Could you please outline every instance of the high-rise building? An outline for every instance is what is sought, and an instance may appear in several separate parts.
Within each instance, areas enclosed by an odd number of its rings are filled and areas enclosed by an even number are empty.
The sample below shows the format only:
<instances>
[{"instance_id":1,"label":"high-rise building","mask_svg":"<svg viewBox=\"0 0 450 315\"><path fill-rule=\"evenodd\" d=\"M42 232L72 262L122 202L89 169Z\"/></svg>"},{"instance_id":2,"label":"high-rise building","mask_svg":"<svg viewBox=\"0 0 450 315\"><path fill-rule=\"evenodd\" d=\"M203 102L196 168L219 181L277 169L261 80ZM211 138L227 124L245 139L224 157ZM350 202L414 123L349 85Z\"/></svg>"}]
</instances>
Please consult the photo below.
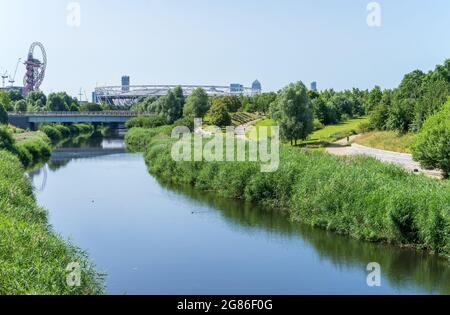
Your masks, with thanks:
<instances>
[{"instance_id":1,"label":"high-rise building","mask_svg":"<svg viewBox=\"0 0 450 315\"><path fill-rule=\"evenodd\" d=\"M316 83L315 81L311 83L311 90L316 91L317 91L317 81Z\"/></svg>"},{"instance_id":2,"label":"high-rise building","mask_svg":"<svg viewBox=\"0 0 450 315\"><path fill-rule=\"evenodd\" d=\"M122 91L125 92L129 92L130 90L130 77L128 76L122 76Z\"/></svg>"},{"instance_id":3,"label":"high-rise building","mask_svg":"<svg viewBox=\"0 0 450 315\"><path fill-rule=\"evenodd\" d=\"M262 86L260 82L257 80L255 80L252 84L252 95L254 95L261 94L262 90Z\"/></svg>"}]
</instances>

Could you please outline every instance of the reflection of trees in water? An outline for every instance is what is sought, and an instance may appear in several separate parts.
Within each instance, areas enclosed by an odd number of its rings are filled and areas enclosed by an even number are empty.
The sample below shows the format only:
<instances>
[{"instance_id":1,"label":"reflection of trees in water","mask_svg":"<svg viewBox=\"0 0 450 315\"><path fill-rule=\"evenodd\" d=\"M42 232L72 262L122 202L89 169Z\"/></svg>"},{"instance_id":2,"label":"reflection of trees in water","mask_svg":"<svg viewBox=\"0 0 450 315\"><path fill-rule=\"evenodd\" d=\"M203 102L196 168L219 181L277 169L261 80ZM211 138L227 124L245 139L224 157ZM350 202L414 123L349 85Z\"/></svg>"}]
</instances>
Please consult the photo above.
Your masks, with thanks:
<instances>
[{"instance_id":1,"label":"reflection of trees in water","mask_svg":"<svg viewBox=\"0 0 450 315\"><path fill-rule=\"evenodd\" d=\"M165 188L191 198L198 202L218 209L226 220L243 228L265 229L280 235L291 237L298 237L308 242L315 249L319 256L331 262L341 268L352 268L356 266L364 271L369 262L378 262L382 268L382 274L393 287L398 287L414 285L430 293L450 294L450 264L447 260L433 256L425 252L401 248L384 244L377 244L360 241L308 226L290 221L287 214L279 210L269 209L249 203L237 200L221 198L214 194L187 187L174 186L158 181Z\"/></svg>"},{"instance_id":2,"label":"reflection of trees in water","mask_svg":"<svg viewBox=\"0 0 450 315\"><path fill-rule=\"evenodd\" d=\"M61 169L65 167L69 164L71 160L70 159L64 160L57 160L57 161L50 159L47 164L50 171L56 171Z\"/></svg>"},{"instance_id":3,"label":"reflection of trees in water","mask_svg":"<svg viewBox=\"0 0 450 315\"><path fill-rule=\"evenodd\" d=\"M102 141L103 141L103 137L100 131L95 131L92 135L84 136L82 135L69 140L62 145L60 146L63 148L84 148L101 147Z\"/></svg>"}]
</instances>

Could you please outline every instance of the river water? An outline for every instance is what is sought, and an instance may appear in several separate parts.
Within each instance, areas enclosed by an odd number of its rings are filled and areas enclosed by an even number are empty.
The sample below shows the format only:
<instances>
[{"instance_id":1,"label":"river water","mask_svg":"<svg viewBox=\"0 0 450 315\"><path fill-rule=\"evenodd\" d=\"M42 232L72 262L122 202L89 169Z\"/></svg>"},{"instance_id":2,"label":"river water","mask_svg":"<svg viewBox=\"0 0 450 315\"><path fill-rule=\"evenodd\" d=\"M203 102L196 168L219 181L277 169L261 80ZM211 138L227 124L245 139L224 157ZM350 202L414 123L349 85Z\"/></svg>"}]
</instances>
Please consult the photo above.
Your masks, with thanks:
<instances>
[{"instance_id":1,"label":"river water","mask_svg":"<svg viewBox=\"0 0 450 315\"><path fill-rule=\"evenodd\" d=\"M412 250L361 242L289 221L286 215L280 212L190 189L167 186L148 174L142 155L127 152L122 139L91 139L87 142L69 143L55 151L47 165L31 174L38 203L49 211L49 220L55 231L87 252L99 270L107 274L106 285L109 294L450 294L450 267L448 262L424 253ZM367 264L377 262L381 268L381 286L368 286Z\"/></svg>"}]
</instances>

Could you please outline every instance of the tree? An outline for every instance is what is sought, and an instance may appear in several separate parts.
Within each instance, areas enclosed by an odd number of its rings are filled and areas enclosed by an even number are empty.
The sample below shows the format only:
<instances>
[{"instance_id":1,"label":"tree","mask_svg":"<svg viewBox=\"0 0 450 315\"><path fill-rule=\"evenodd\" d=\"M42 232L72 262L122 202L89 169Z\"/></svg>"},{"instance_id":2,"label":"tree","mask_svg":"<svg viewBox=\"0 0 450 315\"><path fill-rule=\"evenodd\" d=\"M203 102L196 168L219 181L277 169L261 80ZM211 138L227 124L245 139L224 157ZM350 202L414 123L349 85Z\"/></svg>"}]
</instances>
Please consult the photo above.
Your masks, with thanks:
<instances>
[{"instance_id":1,"label":"tree","mask_svg":"<svg viewBox=\"0 0 450 315\"><path fill-rule=\"evenodd\" d=\"M201 88L196 88L192 93L186 100L186 103L184 109L184 116L196 118L203 118L205 114L206 114L210 107L209 99L207 93Z\"/></svg>"},{"instance_id":2,"label":"tree","mask_svg":"<svg viewBox=\"0 0 450 315\"><path fill-rule=\"evenodd\" d=\"M6 150L11 152L15 152L15 141L10 131L6 127L2 126L1 128L0 126L0 150Z\"/></svg>"},{"instance_id":3,"label":"tree","mask_svg":"<svg viewBox=\"0 0 450 315\"><path fill-rule=\"evenodd\" d=\"M47 102L47 98L45 94L43 92L39 91L31 91L26 98L26 103L27 101L28 106L31 110L29 111L40 111L44 110L45 105Z\"/></svg>"},{"instance_id":4,"label":"tree","mask_svg":"<svg viewBox=\"0 0 450 315\"><path fill-rule=\"evenodd\" d=\"M84 112L98 112L103 110L101 105L100 104L92 103L84 103L86 104L82 104L79 108L79 111Z\"/></svg>"},{"instance_id":5,"label":"tree","mask_svg":"<svg viewBox=\"0 0 450 315\"><path fill-rule=\"evenodd\" d=\"M221 127L227 126L231 125L231 117L228 111L227 105L226 104L224 100L220 98L218 98L213 100L212 105L208 113L209 122L213 125Z\"/></svg>"},{"instance_id":6,"label":"tree","mask_svg":"<svg viewBox=\"0 0 450 315\"><path fill-rule=\"evenodd\" d=\"M15 103L14 108L15 112L26 112L27 110L28 105L26 101L24 100L20 100L16 102Z\"/></svg>"},{"instance_id":7,"label":"tree","mask_svg":"<svg viewBox=\"0 0 450 315\"><path fill-rule=\"evenodd\" d=\"M426 120L422 129L413 148L413 155L414 159L420 162L422 166L428 169L437 168L441 169L445 178L450 178L450 98L442 109L431 116Z\"/></svg>"},{"instance_id":8,"label":"tree","mask_svg":"<svg viewBox=\"0 0 450 315\"><path fill-rule=\"evenodd\" d=\"M67 111L70 109L67 105L63 97L60 95L53 93L48 96L47 105L47 107L49 111Z\"/></svg>"},{"instance_id":9,"label":"tree","mask_svg":"<svg viewBox=\"0 0 450 315\"><path fill-rule=\"evenodd\" d=\"M150 105L149 111L152 113L163 116L167 121L170 124L182 117L182 110L181 103L175 94L174 91L170 90L167 95L160 98L155 102Z\"/></svg>"},{"instance_id":10,"label":"tree","mask_svg":"<svg viewBox=\"0 0 450 315\"><path fill-rule=\"evenodd\" d=\"M273 104L271 109L272 117L279 123L281 135L286 139L290 141L292 146L294 140L296 145L298 139L305 140L313 130L313 112L311 103L307 94L307 90L305 86L302 82L297 82L299 83L291 84L282 90Z\"/></svg>"},{"instance_id":11,"label":"tree","mask_svg":"<svg viewBox=\"0 0 450 315\"><path fill-rule=\"evenodd\" d=\"M413 116L414 100L412 99L399 99L398 97L394 97L389 110L389 115L386 124L387 129L393 130L397 130L402 133L405 133L410 130L410 126L413 120Z\"/></svg>"},{"instance_id":12,"label":"tree","mask_svg":"<svg viewBox=\"0 0 450 315\"><path fill-rule=\"evenodd\" d=\"M2 105L6 111L12 111L13 109L11 105L11 100L8 93L4 91L0 91L0 105Z\"/></svg>"},{"instance_id":13,"label":"tree","mask_svg":"<svg viewBox=\"0 0 450 315\"><path fill-rule=\"evenodd\" d=\"M412 131L419 131L427 117L428 117L441 108L446 101L450 93L450 81L447 81L444 75L438 72L431 72L425 76L421 89L422 93L421 98L415 103L414 112L414 120L411 127Z\"/></svg>"},{"instance_id":14,"label":"tree","mask_svg":"<svg viewBox=\"0 0 450 315\"><path fill-rule=\"evenodd\" d=\"M242 106L242 104L240 98L236 96L224 96L217 98L227 107L227 111L230 112L234 113L240 110Z\"/></svg>"},{"instance_id":15,"label":"tree","mask_svg":"<svg viewBox=\"0 0 450 315\"><path fill-rule=\"evenodd\" d=\"M20 91L15 89L13 90L8 91L8 95L11 102L15 102L24 99Z\"/></svg>"},{"instance_id":16,"label":"tree","mask_svg":"<svg viewBox=\"0 0 450 315\"><path fill-rule=\"evenodd\" d=\"M389 117L389 109L391 106L392 91L390 90L386 90L379 105L370 113L369 117L370 127L373 129L382 130L386 130L387 128L387 121Z\"/></svg>"},{"instance_id":17,"label":"tree","mask_svg":"<svg viewBox=\"0 0 450 315\"><path fill-rule=\"evenodd\" d=\"M417 70L405 75L403 79L398 88L399 97L403 99L407 99L418 100L422 95L422 86L425 75L422 71L418 70Z\"/></svg>"},{"instance_id":18,"label":"tree","mask_svg":"<svg viewBox=\"0 0 450 315\"><path fill-rule=\"evenodd\" d=\"M375 86L374 89L373 89L368 93L365 106L366 113L370 113L376 106L378 106L381 101L383 94L380 87L379 86Z\"/></svg>"},{"instance_id":19,"label":"tree","mask_svg":"<svg viewBox=\"0 0 450 315\"><path fill-rule=\"evenodd\" d=\"M8 122L8 115L6 110L2 104L0 102L0 124L7 124Z\"/></svg>"},{"instance_id":20,"label":"tree","mask_svg":"<svg viewBox=\"0 0 450 315\"><path fill-rule=\"evenodd\" d=\"M185 99L183 91L181 86L177 86L173 91L177 101L179 103L177 107L181 109L180 112L183 113L183 111L185 104Z\"/></svg>"}]
</instances>

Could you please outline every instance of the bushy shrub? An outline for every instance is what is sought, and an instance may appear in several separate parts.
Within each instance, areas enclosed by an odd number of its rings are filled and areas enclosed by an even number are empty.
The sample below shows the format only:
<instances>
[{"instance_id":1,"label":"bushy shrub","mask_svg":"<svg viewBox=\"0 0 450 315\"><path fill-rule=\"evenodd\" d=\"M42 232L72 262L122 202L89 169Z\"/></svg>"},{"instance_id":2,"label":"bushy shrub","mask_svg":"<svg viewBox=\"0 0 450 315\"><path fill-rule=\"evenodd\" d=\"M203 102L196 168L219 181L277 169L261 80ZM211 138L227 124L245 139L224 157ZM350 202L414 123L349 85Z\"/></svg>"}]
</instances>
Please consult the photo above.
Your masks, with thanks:
<instances>
[{"instance_id":1,"label":"bushy shrub","mask_svg":"<svg viewBox=\"0 0 450 315\"><path fill-rule=\"evenodd\" d=\"M222 99L218 99L213 101L212 105L207 114L208 119L210 124L221 127L227 126L231 125L231 117L228 111L227 106L227 105L223 103Z\"/></svg>"},{"instance_id":2,"label":"bushy shrub","mask_svg":"<svg viewBox=\"0 0 450 315\"><path fill-rule=\"evenodd\" d=\"M428 118L419 134L416 142L413 148L413 152L414 158L422 164L427 169L438 168L443 171L444 177L448 178L450 175L450 99L441 110Z\"/></svg>"},{"instance_id":3,"label":"bushy shrub","mask_svg":"<svg viewBox=\"0 0 450 315\"><path fill-rule=\"evenodd\" d=\"M14 149L15 142L13 137L9 130L5 127L0 127L0 149L6 150L12 152Z\"/></svg>"},{"instance_id":4,"label":"bushy shrub","mask_svg":"<svg viewBox=\"0 0 450 315\"><path fill-rule=\"evenodd\" d=\"M192 131L194 131L194 118L192 117L184 117L174 122L173 127L177 127L180 126L189 128Z\"/></svg>"},{"instance_id":5,"label":"bushy shrub","mask_svg":"<svg viewBox=\"0 0 450 315\"><path fill-rule=\"evenodd\" d=\"M57 124L53 126L56 129L61 133L62 137L63 138L67 138L71 136L71 130L66 126Z\"/></svg>"},{"instance_id":6,"label":"bushy shrub","mask_svg":"<svg viewBox=\"0 0 450 315\"><path fill-rule=\"evenodd\" d=\"M128 129L135 128L154 128L162 126L167 124L168 123L166 119L164 117L156 115L152 115L154 116L141 116L130 119L126 124L126 128Z\"/></svg>"},{"instance_id":7,"label":"bushy shrub","mask_svg":"<svg viewBox=\"0 0 450 315\"><path fill-rule=\"evenodd\" d=\"M0 124L7 124L8 122L8 115L6 110L4 106L0 102Z\"/></svg>"},{"instance_id":8,"label":"bushy shrub","mask_svg":"<svg viewBox=\"0 0 450 315\"><path fill-rule=\"evenodd\" d=\"M325 127L318 119L314 119L313 125L314 127L314 131L320 130L324 128Z\"/></svg>"},{"instance_id":9,"label":"bushy shrub","mask_svg":"<svg viewBox=\"0 0 450 315\"><path fill-rule=\"evenodd\" d=\"M54 142L60 141L63 137L63 136L60 131L56 128L52 126L48 125L44 125L39 129L43 132Z\"/></svg>"}]
</instances>

